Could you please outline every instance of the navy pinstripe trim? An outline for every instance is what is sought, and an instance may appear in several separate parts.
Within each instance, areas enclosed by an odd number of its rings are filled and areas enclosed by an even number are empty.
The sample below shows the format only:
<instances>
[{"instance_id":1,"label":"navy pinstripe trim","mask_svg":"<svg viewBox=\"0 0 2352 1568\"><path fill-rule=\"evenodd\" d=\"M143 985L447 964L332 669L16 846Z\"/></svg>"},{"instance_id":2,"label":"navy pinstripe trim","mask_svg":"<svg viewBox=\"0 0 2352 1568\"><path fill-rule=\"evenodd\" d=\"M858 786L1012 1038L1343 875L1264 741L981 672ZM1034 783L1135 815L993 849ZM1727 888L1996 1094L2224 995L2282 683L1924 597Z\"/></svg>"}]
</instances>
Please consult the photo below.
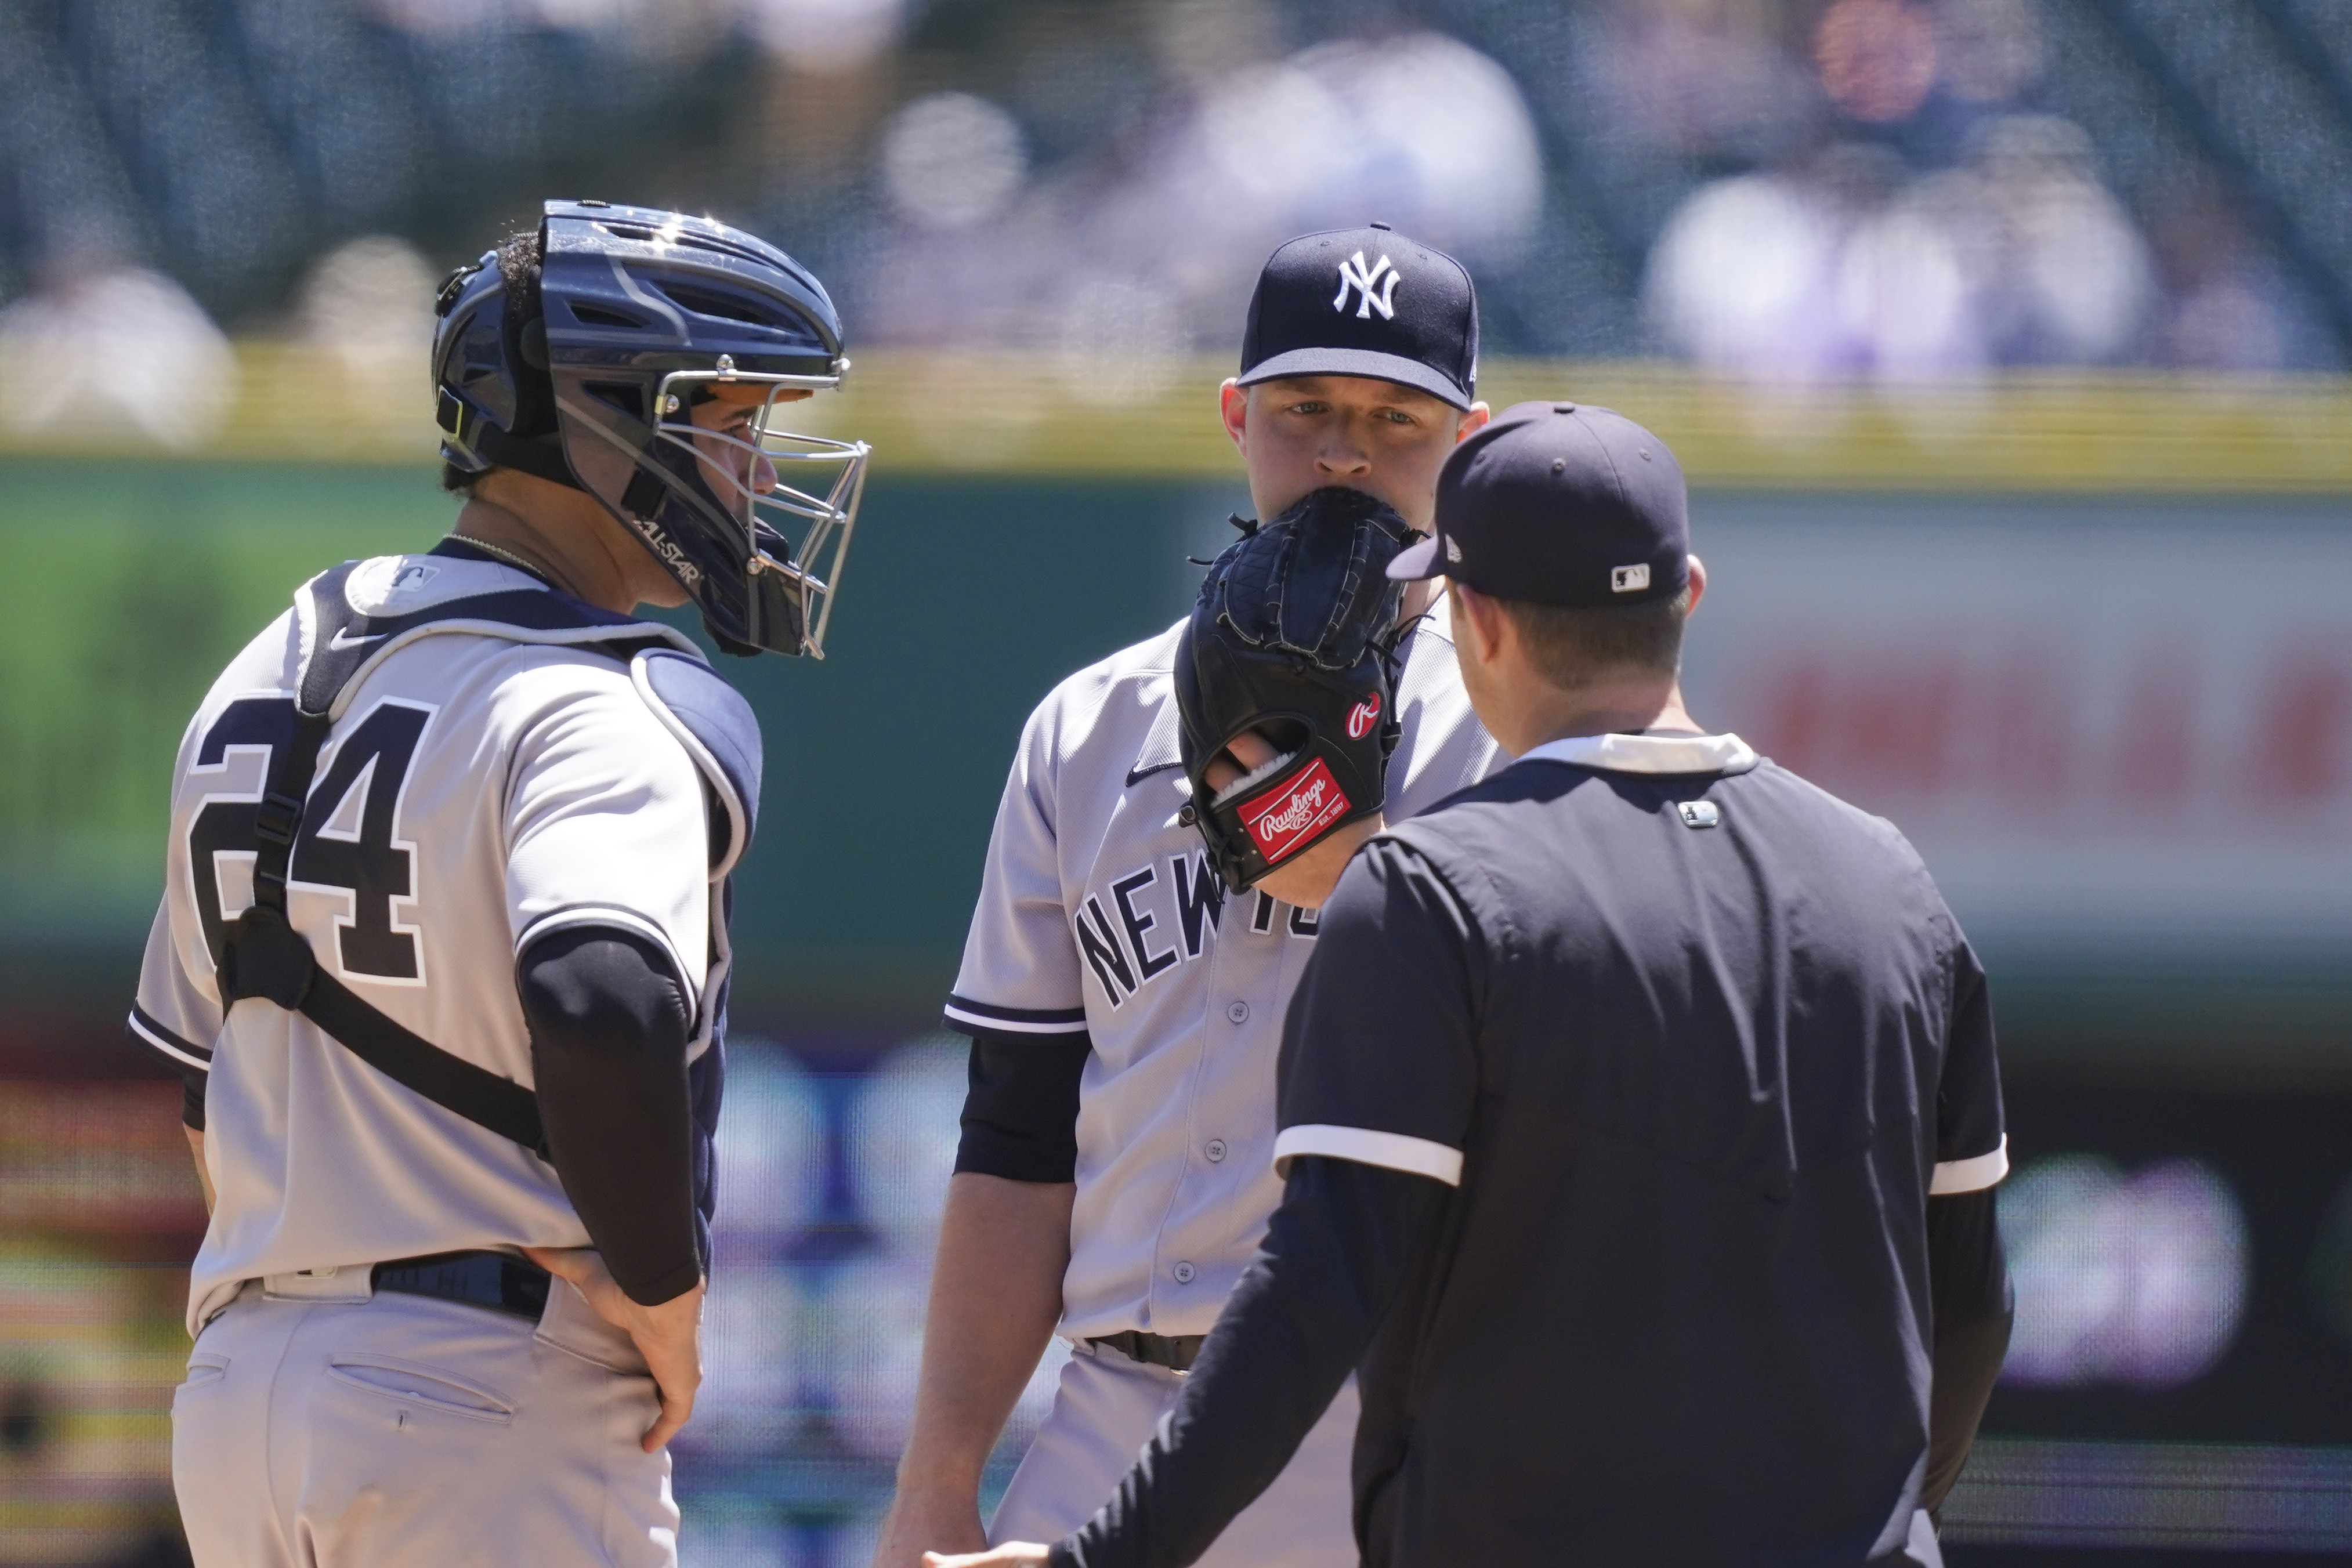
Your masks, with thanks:
<instances>
[{"instance_id":1,"label":"navy pinstripe trim","mask_svg":"<svg viewBox=\"0 0 2352 1568\"><path fill-rule=\"evenodd\" d=\"M177 1035L134 1004L126 1024L127 1031L133 1040L158 1051L181 1065L209 1071L213 1052Z\"/></svg>"},{"instance_id":2,"label":"navy pinstripe trim","mask_svg":"<svg viewBox=\"0 0 2352 1568\"><path fill-rule=\"evenodd\" d=\"M944 1018L949 1027L969 1034L975 1031L1054 1035L1081 1034L1087 1031L1084 1009L1015 1009L983 1003L951 994L944 1009Z\"/></svg>"}]
</instances>

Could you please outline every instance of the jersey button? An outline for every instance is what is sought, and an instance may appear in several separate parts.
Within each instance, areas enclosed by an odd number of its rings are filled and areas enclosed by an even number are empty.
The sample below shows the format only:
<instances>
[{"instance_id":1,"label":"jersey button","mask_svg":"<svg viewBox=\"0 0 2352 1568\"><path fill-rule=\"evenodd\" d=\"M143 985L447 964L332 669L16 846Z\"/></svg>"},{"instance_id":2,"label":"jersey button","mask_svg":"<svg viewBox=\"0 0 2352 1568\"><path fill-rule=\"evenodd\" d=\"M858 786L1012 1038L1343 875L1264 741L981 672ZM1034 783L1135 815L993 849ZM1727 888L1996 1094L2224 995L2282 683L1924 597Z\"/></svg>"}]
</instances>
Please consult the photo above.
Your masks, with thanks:
<instances>
[{"instance_id":1,"label":"jersey button","mask_svg":"<svg viewBox=\"0 0 2352 1568\"><path fill-rule=\"evenodd\" d=\"M1203 1151L1208 1160L1213 1163L1220 1163L1226 1157L1227 1146L1223 1139L1211 1139L1206 1144Z\"/></svg>"},{"instance_id":2,"label":"jersey button","mask_svg":"<svg viewBox=\"0 0 2352 1568\"><path fill-rule=\"evenodd\" d=\"M1246 1022L1250 1015L1250 1009L1246 1001L1235 1000L1230 1004L1226 1009L1226 1016L1231 1023L1237 1025Z\"/></svg>"},{"instance_id":3,"label":"jersey button","mask_svg":"<svg viewBox=\"0 0 2352 1568\"><path fill-rule=\"evenodd\" d=\"M1189 1261L1177 1261L1171 1271L1174 1279L1180 1284L1188 1284L1192 1281L1196 1274L1195 1265Z\"/></svg>"}]
</instances>

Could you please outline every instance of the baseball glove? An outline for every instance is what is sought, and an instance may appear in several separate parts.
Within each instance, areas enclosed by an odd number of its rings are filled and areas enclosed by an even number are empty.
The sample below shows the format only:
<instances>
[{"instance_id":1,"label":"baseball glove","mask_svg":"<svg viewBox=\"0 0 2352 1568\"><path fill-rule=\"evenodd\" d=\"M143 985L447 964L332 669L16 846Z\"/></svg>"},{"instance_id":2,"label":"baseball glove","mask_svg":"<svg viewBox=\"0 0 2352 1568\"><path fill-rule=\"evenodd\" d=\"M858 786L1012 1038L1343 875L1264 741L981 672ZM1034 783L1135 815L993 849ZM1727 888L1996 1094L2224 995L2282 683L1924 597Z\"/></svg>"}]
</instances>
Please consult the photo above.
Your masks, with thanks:
<instances>
[{"instance_id":1,"label":"baseball glove","mask_svg":"<svg viewBox=\"0 0 2352 1568\"><path fill-rule=\"evenodd\" d=\"M1192 816L1225 884L1238 892L1338 828L1378 811L1383 804L1386 763L1397 742L1395 623L1402 590L1384 570L1412 536L1407 523L1386 505L1359 491L1332 486L1312 492L1268 524L1234 519L1244 534L1212 563L1177 649L1174 674L1182 761L1192 794ZM1278 755L1219 792L1208 786L1205 769L1235 737L1255 728Z\"/></svg>"}]
</instances>

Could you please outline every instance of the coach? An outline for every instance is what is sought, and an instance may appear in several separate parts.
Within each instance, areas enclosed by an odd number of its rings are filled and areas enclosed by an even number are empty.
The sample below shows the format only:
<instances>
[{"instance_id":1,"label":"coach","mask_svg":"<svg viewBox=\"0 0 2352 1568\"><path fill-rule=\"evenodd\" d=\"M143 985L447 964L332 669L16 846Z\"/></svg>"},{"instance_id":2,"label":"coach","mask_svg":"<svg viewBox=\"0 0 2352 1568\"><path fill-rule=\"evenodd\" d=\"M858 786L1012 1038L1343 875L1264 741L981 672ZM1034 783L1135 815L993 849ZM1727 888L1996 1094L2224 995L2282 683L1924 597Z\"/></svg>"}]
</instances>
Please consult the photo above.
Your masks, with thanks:
<instances>
[{"instance_id":1,"label":"coach","mask_svg":"<svg viewBox=\"0 0 2352 1568\"><path fill-rule=\"evenodd\" d=\"M2010 1305L1990 1191L2007 1167L1986 979L1918 858L1896 831L1688 719L1676 681L1684 620L1704 591L1675 461L1655 436L1605 409L1521 404L1461 444L1439 481L1436 536L1397 559L1391 577L1449 577L1457 652L1470 700L1515 764L1371 841L1339 881L1287 1020L1280 1072L1285 1200L1166 1424L1102 1513L1049 1552L1057 1568L1189 1563L1267 1480L1359 1364L1363 1411L1354 1458L1355 1527L1369 1566L1941 1563L1930 1515L1956 1479L2007 1343ZM1045 1561L1040 1547L957 1563Z\"/></svg>"}]
</instances>

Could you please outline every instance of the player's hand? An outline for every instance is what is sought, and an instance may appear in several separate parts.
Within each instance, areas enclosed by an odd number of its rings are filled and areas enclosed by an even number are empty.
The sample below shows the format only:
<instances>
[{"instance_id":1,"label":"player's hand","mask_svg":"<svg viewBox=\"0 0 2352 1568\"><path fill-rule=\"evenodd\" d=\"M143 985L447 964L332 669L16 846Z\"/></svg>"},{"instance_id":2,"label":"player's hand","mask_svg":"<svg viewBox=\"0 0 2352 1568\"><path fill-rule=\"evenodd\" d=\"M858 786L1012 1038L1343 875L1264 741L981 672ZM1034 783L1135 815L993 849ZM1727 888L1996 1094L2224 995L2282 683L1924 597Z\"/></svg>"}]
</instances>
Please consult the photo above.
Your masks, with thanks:
<instances>
[{"instance_id":1,"label":"player's hand","mask_svg":"<svg viewBox=\"0 0 2352 1568\"><path fill-rule=\"evenodd\" d=\"M601 1318L627 1333L645 1358L656 1383L660 1404L658 1418L644 1435L641 1445L647 1453L658 1452L688 1420L702 1375L698 1334L707 1282L699 1282L680 1296L652 1307L635 1302L616 1283L599 1253L593 1248L565 1249L524 1248L530 1261L574 1285Z\"/></svg>"},{"instance_id":2,"label":"player's hand","mask_svg":"<svg viewBox=\"0 0 2352 1568\"><path fill-rule=\"evenodd\" d=\"M1233 740L1224 750L1208 763L1203 777L1213 792L1219 793L1249 772L1271 760L1280 753L1255 729L1245 730Z\"/></svg>"},{"instance_id":3,"label":"player's hand","mask_svg":"<svg viewBox=\"0 0 2352 1568\"><path fill-rule=\"evenodd\" d=\"M1257 880L1254 885L1273 897L1300 909L1318 910L1328 899L1354 852L1384 825L1384 818L1377 813L1337 829ZM1281 754L1255 730L1245 730L1205 767L1202 778L1213 792L1218 792Z\"/></svg>"},{"instance_id":4,"label":"player's hand","mask_svg":"<svg viewBox=\"0 0 2352 1568\"><path fill-rule=\"evenodd\" d=\"M886 1515L871 1562L871 1568L918 1568L918 1564L937 1555L941 1548L951 1553L977 1553L988 1551L986 1534L980 1517L975 1488L914 1490L902 1485Z\"/></svg>"},{"instance_id":5,"label":"player's hand","mask_svg":"<svg viewBox=\"0 0 2352 1568\"><path fill-rule=\"evenodd\" d=\"M925 1552L923 1558L924 1568L1045 1568L1048 1562L1048 1547L1028 1542L1008 1542L989 1551L974 1554L945 1555L933 1552Z\"/></svg>"}]
</instances>

